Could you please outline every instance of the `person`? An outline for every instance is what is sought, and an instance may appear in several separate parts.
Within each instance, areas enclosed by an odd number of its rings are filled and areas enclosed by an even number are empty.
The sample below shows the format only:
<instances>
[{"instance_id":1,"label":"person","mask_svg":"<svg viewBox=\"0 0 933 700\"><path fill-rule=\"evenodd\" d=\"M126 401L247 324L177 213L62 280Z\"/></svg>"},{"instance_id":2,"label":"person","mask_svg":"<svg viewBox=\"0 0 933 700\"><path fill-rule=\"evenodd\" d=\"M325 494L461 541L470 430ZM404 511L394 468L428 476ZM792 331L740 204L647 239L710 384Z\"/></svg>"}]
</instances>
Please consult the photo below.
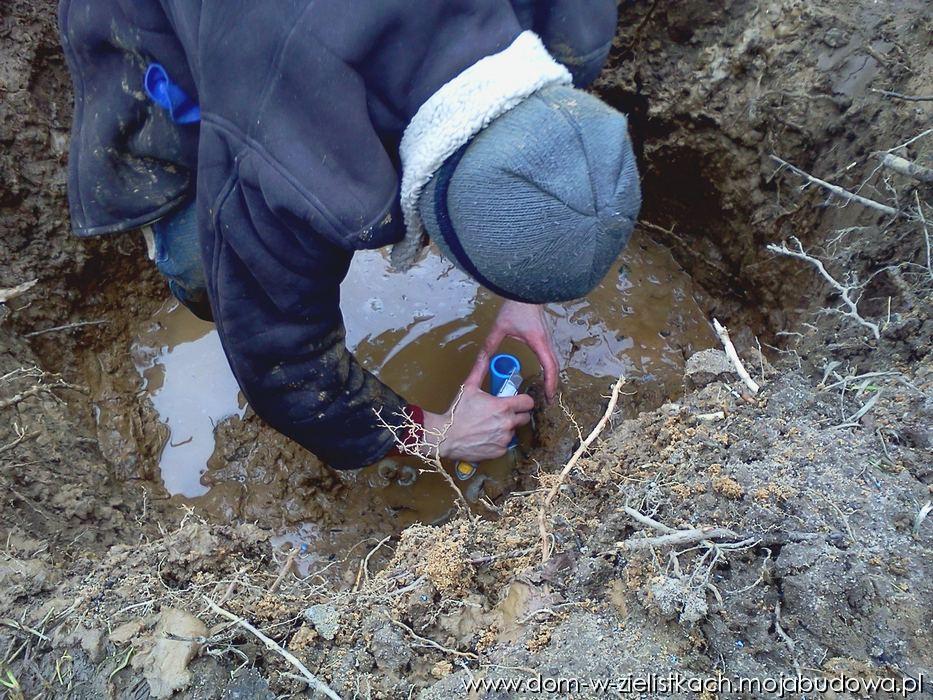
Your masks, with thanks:
<instances>
[{"instance_id":1,"label":"person","mask_svg":"<svg viewBox=\"0 0 933 700\"><path fill-rule=\"evenodd\" d=\"M446 426L438 451L445 459L479 461L504 455L517 427L528 422L533 400L527 395L496 399L480 389L488 357L507 335L527 343L539 358L549 398L556 393L559 368L541 304L583 297L601 280L629 238L640 207L639 181L625 116L580 89L596 76L609 53L617 17L616 0L382 0L278 0L258 3L233 0L61 0L59 11L61 37L76 91L69 169L69 200L73 229L79 237L145 229L153 258L176 296L198 314L213 318L231 369L256 414L336 469L358 468L376 462L398 446L375 412L395 426L417 423L404 440L427 439ZM358 364L345 346L339 289L355 250L391 246L395 268L410 270L429 239L454 263L505 301L455 408L436 415L410 404Z\"/></svg>"}]
</instances>

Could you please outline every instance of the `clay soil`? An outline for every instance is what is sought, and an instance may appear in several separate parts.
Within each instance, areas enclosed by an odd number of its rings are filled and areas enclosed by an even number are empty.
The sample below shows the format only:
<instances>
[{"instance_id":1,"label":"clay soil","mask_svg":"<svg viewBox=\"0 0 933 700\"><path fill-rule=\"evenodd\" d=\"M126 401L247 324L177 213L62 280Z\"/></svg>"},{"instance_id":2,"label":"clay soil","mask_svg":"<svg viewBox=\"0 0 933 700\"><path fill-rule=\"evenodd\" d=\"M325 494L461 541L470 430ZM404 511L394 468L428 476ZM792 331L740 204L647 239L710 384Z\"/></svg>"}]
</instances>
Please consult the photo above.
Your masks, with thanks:
<instances>
[{"instance_id":1,"label":"clay soil","mask_svg":"<svg viewBox=\"0 0 933 700\"><path fill-rule=\"evenodd\" d=\"M698 677L927 678L915 697L933 697L933 494L930 237L933 197L929 183L879 166L885 151L933 169L933 61L930 8L925 2L661 1L624 4L615 49L594 91L629 115L645 183L642 233L665 245L701 289L703 307L726 324L760 392L754 396L719 352L704 351L688 360L683 383L672 395L623 404L539 517L545 494L580 441L568 416L555 405L536 416L542 450L511 493L494 495L495 517L456 517L441 526L417 525L389 534L334 512L352 501L354 481L315 464L294 472L285 495L298 520L320 523L340 542L325 558L272 545L275 528L241 508L203 511L167 497L154 471L163 428L139 407L137 378L125 373L133 327L157 309L165 294L135 235L81 242L69 235L64 185L71 98L50 1L9 0L0 13L0 292L36 279L35 285L0 302L0 696L15 698L262 698L323 696L308 688L296 666L210 606L214 604L249 622L342 697L461 698L470 679L577 678L585 684L552 695L598 696L585 680L677 671ZM248 415L213 459L249 472L307 463L301 451ZM856 301L861 323L813 264L768 250L794 237ZM777 164L772 155L893 210L894 214L837 197ZM567 397L584 436L606 408L606 396ZM520 697L519 690L475 691L473 697ZM701 697L678 689L646 697Z\"/></svg>"}]
</instances>

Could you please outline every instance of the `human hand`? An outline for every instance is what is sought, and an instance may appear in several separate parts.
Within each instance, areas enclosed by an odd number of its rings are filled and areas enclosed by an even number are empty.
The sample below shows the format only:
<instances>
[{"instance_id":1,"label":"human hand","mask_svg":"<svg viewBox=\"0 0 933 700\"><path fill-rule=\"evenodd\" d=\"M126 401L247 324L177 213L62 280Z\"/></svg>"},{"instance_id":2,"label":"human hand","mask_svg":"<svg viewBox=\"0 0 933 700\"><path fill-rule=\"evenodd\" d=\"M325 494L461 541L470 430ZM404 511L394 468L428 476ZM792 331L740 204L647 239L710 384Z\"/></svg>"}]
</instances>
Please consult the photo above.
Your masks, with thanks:
<instances>
[{"instance_id":1,"label":"human hand","mask_svg":"<svg viewBox=\"0 0 933 700\"><path fill-rule=\"evenodd\" d=\"M464 385L479 388L488 370L489 361L505 337L510 337L525 343L535 354L543 370L545 393L548 401L552 401L556 395L558 380L559 364L553 344L550 327L546 319L544 306L507 300L503 304L488 336Z\"/></svg>"},{"instance_id":2,"label":"human hand","mask_svg":"<svg viewBox=\"0 0 933 700\"><path fill-rule=\"evenodd\" d=\"M445 414L424 413L424 442L437 445L440 458L458 461L478 462L501 457L506 453L515 433L515 429L530 422L534 401L530 396L523 394L505 398L494 397L475 386L464 386L460 396Z\"/></svg>"}]
</instances>

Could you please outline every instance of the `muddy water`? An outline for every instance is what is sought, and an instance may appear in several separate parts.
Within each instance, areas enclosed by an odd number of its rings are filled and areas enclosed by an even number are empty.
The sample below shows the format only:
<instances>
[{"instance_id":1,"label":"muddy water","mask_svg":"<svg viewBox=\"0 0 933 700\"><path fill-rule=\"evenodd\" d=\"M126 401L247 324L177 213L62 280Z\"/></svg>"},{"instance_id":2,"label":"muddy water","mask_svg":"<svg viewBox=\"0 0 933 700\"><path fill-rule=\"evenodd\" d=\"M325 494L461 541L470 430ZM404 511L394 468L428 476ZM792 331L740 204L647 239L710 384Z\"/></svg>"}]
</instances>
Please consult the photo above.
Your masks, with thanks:
<instances>
[{"instance_id":1,"label":"muddy water","mask_svg":"<svg viewBox=\"0 0 933 700\"><path fill-rule=\"evenodd\" d=\"M172 299L165 303L139 337L132 349L133 361L144 382L144 389L170 433L161 453L159 465L164 486L170 493L190 497L202 496L209 489L200 482L214 448L214 427L221 421L235 415L243 416L245 404L233 375L227 368L219 338L212 324L200 320Z\"/></svg>"},{"instance_id":2,"label":"muddy water","mask_svg":"<svg viewBox=\"0 0 933 700\"><path fill-rule=\"evenodd\" d=\"M386 258L379 250L357 253L341 291L348 345L363 364L412 402L434 411L444 411L467 375L500 302L440 256L431 252L412 273L401 275L389 271ZM678 267L665 248L637 235L605 280L587 299L548 307L562 369L562 390L567 396L599 406L610 382L621 372L645 385L657 384L664 396L679 391L685 357L699 349L712 346L715 339L694 297L690 279ZM138 339L132 355L155 408L172 433L162 452L160 467L167 490L186 497L201 497L208 489L200 483L214 444L213 426L229 416L242 415L243 405L213 327L198 320L176 303L166 303ZM444 516L453 504L449 490L438 475L422 474L413 486L401 486L392 476L391 464L343 475L352 485L346 511L383 509L398 527L415 521L432 522ZM496 495L508 489L513 461L504 459L481 465L479 474L465 486L474 495ZM531 352L509 339L501 348L521 357L524 377L533 377L539 368ZM313 525L284 536L289 541L309 541ZM196 500L209 509L218 501L210 495Z\"/></svg>"}]
</instances>

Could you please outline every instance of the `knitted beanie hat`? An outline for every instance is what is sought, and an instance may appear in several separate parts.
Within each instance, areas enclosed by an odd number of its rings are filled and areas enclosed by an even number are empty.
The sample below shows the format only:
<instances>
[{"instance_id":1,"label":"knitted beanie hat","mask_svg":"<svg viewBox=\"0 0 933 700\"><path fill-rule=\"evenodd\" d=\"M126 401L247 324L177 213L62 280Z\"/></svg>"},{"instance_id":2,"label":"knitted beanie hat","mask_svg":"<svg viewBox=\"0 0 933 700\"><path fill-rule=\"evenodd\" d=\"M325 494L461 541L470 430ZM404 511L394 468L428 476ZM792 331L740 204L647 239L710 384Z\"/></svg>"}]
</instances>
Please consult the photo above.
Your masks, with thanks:
<instances>
[{"instance_id":1,"label":"knitted beanie hat","mask_svg":"<svg viewBox=\"0 0 933 700\"><path fill-rule=\"evenodd\" d=\"M590 94L565 86L550 86L538 91L495 120L446 161L419 196L418 207L427 232L447 256L483 285L505 298L540 304L584 297L599 283L630 237L641 204L640 185L625 116Z\"/></svg>"}]
</instances>

